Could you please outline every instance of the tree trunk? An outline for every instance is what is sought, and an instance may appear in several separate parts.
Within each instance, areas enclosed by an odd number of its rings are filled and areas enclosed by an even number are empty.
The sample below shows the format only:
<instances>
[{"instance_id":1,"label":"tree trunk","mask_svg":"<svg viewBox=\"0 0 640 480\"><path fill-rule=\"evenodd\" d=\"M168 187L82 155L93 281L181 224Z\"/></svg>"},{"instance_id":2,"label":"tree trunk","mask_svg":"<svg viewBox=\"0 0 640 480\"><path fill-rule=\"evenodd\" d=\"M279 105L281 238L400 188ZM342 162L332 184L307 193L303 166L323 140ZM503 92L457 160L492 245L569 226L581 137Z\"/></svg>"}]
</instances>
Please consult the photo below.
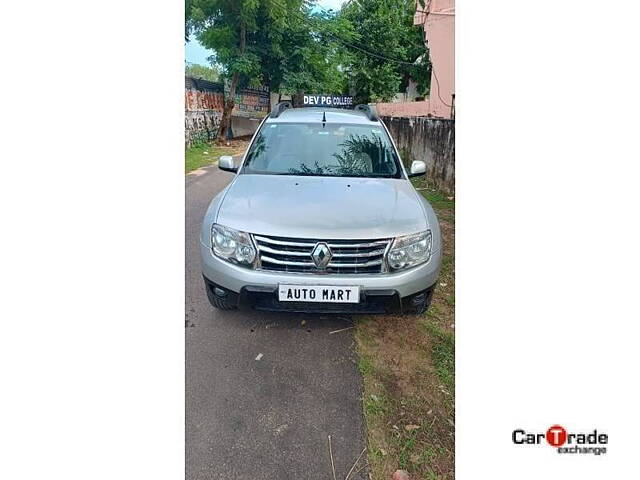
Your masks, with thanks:
<instances>
[{"instance_id":1,"label":"tree trunk","mask_svg":"<svg viewBox=\"0 0 640 480\"><path fill-rule=\"evenodd\" d=\"M223 112L218 133L218 141L225 141L227 132L231 124L231 116L235 103L236 91L239 79L239 73L234 73L231 80L228 95L224 102Z\"/></svg>"},{"instance_id":2,"label":"tree trunk","mask_svg":"<svg viewBox=\"0 0 640 480\"><path fill-rule=\"evenodd\" d=\"M228 96L225 100L223 110L220 126L218 133L218 140L223 141L226 139L227 132L231 125L231 116L235 103L236 90L239 82L239 73L235 72L232 76L229 89ZM244 55L246 44L246 28L243 20L240 25L240 56Z\"/></svg>"}]
</instances>

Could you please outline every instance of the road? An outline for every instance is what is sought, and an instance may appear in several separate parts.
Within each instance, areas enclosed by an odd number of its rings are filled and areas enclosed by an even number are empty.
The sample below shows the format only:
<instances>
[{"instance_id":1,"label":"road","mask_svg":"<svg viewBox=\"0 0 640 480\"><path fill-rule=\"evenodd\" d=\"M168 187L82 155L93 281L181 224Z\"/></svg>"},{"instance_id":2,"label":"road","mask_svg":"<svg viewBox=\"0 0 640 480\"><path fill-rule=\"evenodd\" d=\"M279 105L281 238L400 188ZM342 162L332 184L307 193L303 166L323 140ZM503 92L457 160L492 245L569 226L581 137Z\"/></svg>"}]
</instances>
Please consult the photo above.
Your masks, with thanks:
<instances>
[{"instance_id":1,"label":"road","mask_svg":"<svg viewBox=\"0 0 640 480\"><path fill-rule=\"evenodd\" d=\"M362 382L357 367L352 330L332 334L328 332L353 325L349 317L316 316L293 314L268 314L257 312L224 312L215 310L208 303L202 281L198 245L201 222L209 201L231 181L233 174L209 167L186 176L186 313L185 330L186 352L186 478L190 480L221 479L274 480L333 479L327 438L330 434L337 480L343 479L364 447L364 426L361 405ZM366 479L364 472L351 478Z\"/></svg>"}]
</instances>

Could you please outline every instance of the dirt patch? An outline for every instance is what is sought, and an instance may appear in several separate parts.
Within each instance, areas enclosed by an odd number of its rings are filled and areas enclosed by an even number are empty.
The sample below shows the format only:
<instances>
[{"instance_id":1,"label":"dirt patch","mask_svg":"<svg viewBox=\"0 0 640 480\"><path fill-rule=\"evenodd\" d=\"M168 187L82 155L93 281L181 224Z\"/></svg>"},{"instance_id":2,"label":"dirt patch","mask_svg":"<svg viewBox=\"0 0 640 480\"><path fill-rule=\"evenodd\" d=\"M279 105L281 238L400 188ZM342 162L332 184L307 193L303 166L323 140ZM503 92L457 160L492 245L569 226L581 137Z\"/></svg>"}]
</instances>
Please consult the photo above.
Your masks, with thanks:
<instances>
[{"instance_id":1,"label":"dirt patch","mask_svg":"<svg viewBox=\"0 0 640 480\"><path fill-rule=\"evenodd\" d=\"M228 140L217 140L212 143L215 145L221 147L228 147L241 153L246 150L251 140L252 136L241 136L243 137L238 137Z\"/></svg>"}]
</instances>

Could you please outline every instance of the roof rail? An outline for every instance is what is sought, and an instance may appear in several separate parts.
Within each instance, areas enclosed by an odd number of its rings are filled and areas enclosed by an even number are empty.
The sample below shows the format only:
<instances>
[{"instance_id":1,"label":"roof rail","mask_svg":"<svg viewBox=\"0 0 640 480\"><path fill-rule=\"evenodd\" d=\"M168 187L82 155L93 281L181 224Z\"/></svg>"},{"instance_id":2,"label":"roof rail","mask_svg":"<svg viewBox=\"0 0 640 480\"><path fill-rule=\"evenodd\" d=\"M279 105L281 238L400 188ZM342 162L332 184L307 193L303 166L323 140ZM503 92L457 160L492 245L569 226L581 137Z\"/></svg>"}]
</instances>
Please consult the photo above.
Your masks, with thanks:
<instances>
[{"instance_id":1,"label":"roof rail","mask_svg":"<svg viewBox=\"0 0 640 480\"><path fill-rule=\"evenodd\" d=\"M369 120L374 121L378 121L379 119L375 106L371 106L367 104L359 104L354 107L355 112L356 111L360 111L364 112Z\"/></svg>"},{"instance_id":2,"label":"roof rail","mask_svg":"<svg viewBox=\"0 0 640 480\"><path fill-rule=\"evenodd\" d=\"M272 110L269 117L276 118L285 110L288 109L293 108L291 101L283 101L278 103L277 103Z\"/></svg>"}]
</instances>

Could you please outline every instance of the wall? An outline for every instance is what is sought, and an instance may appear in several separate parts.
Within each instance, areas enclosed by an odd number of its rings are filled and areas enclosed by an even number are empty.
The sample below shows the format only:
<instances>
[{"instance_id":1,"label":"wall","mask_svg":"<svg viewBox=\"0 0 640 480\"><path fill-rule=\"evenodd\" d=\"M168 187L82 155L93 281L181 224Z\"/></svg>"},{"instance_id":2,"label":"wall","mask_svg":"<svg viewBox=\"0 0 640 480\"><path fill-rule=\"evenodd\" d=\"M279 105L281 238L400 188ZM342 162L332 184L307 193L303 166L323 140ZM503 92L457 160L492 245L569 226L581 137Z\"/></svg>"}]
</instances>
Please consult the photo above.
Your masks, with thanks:
<instances>
[{"instance_id":1,"label":"wall","mask_svg":"<svg viewBox=\"0 0 640 480\"><path fill-rule=\"evenodd\" d=\"M234 138L236 137L249 136L254 134L260 124L262 119L258 118L251 118L236 116L232 116L232 131Z\"/></svg>"},{"instance_id":2,"label":"wall","mask_svg":"<svg viewBox=\"0 0 640 480\"><path fill-rule=\"evenodd\" d=\"M240 90L236 96L234 109L232 113L232 132L234 137L248 136L254 134L263 118L269 114L270 110L270 95L268 87L259 87L257 88L248 88Z\"/></svg>"},{"instance_id":3,"label":"wall","mask_svg":"<svg viewBox=\"0 0 640 480\"><path fill-rule=\"evenodd\" d=\"M376 108L377 111L380 116L399 117L429 116L430 106L428 99L424 101L385 103L377 103L373 104Z\"/></svg>"},{"instance_id":4,"label":"wall","mask_svg":"<svg viewBox=\"0 0 640 480\"><path fill-rule=\"evenodd\" d=\"M261 119L268 115L270 110L270 96L268 87L250 87L239 90L235 99L235 106L232 113L233 116L257 119Z\"/></svg>"},{"instance_id":5,"label":"wall","mask_svg":"<svg viewBox=\"0 0 640 480\"><path fill-rule=\"evenodd\" d=\"M185 77L185 144L187 148L194 143L206 141L214 139L217 135L224 104L224 96L222 84L207 81L190 77Z\"/></svg>"},{"instance_id":6,"label":"wall","mask_svg":"<svg viewBox=\"0 0 640 480\"><path fill-rule=\"evenodd\" d=\"M185 144L187 148L195 143L212 140L217 137L224 106L224 87L223 83L217 83L191 77L185 77ZM268 88L264 87L246 88L239 91L236 96L236 105L232 113L232 132L234 137L252 135L256 130L260 122L269 112L270 97Z\"/></svg>"},{"instance_id":7,"label":"wall","mask_svg":"<svg viewBox=\"0 0 640 480\"><path fill-rule=\"evenodd\" d=\"M436 117L447 118L453 118L455 105L453 97L455 90L455 12L454 0L428 0L423 10L418 3L414 20L414 25L422 25L425 35L425 42L429 49L430 60L433 65L429 98L429 114Z\"/></svg>"},{"instance_id":8,"label":"wall","mask_svg":"<svg viewBox=\"0 0 640 480\"><path fill-rule=\"evenodd\" d=\"M454 194L455 190L455 121L447 119L438 119L423 117L382 117L383 121L389 130L403 158L403 162L408 169L412 161L421 160L427 164L427 179L434 184L441 190L447 193Z\"/></svg>"}]
</instances>

